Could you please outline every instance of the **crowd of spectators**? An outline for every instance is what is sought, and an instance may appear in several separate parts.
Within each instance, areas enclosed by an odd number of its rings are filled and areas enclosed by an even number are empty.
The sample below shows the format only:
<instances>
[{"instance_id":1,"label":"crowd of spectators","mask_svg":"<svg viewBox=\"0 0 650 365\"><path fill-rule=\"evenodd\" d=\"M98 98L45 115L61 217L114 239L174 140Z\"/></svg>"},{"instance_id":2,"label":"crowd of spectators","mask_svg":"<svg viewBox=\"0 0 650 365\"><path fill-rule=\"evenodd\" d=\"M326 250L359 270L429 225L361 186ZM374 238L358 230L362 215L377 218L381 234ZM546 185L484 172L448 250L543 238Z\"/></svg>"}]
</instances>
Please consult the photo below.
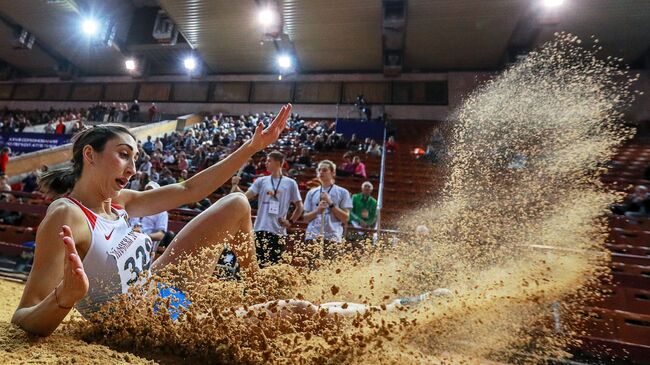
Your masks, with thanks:
<instances>
[{"instance_id":1,"label":"crowd of spectators","mask_svg":"<svg viewBox=\"0 0 650 365\"><path fill-rule=\"evenodd\" d=\"M115 103L117 102L107 103L99 102L91 107L87 116L88 120L112 123L130 123L151 122L156 121L159 116L159 110L155 103L152 103L147 110L147 120L142 120L140 104L138 100L134 100L129 106L127 103Z\"/></svg>"},{"instance_id":2,"label":"crowd of spectators","mask_svg":"<svg viewBox=\"0 0 650 365\"><path fill-rule=\"evenodd\" d=\"M139 156L136 165L137 172L127 187L134 190L143 190L147 187L167 185L181 181L223 159L251 138L258 123L269 124L275 116L271 112L253 115L234 117L219 114L207 117L184 132L174 132L158 138L147 137L144 141L138 141ZM287 122L287 130L271 149L279 150L281 154L251 158L232 181L235 191L248 191L251 198L258 196L261 191L272 185L289 184L286 189L291 186L291 177L302 173L305 168L316 168L311 151L347 150L345 157L350 162L341 166L348 172L340 175L357 176L364 179L368 177L362 158L381 154L381 145L370 139L359 141L354 136L348 140L335 131L335 123L328 121L305 121L294 113ZM335 202L341 200L341 211L328 207L319 209L320 193L304 204L313 212L318 211L318 218L322 212L334 212L327 222L334 224L325 235L334 242L340 242L340 225L353 218L354 226L371 228L374 223L375 211L369 212L367 207L377 202L367 198L372 189L372 184L356 200L363 203L365 208L358 208L354 216L348 214L353 207L351 194L341 186L337 193L331 192L322 200ZM270 240L275 248L279 247L275 242L285 233L282 229L290 217L283 217L281 226L263 219L259 222L267 223L258 227L266 241ZM181 207L182 208L200 211L207 209L212 203L207 199ZM314 186L321 187L322 176L318 175L314 184L304 180L298 183L301 191ZM262 214L269 208L261 205L259 198L251 202L256 209ZM277 255L270 255L261 261L272 263L277 262ZM278 173L278 162L285 177L281 181ZM308 221L319 227L319 219L313 218ZM336 166L332 163L321 168L332 169L336 171ZM281 204L281 212L286 213L287 202ZM312 237L321 228L312 227ZM227 194L231 192L222 188L218 193ZM291 202L296 199L294 190ZM267 199L267 191L261 200Z\"/></svg>"},{"instance_id":3,"label":"crowd of spectators","mask_svg":"<svg viewBox=\"0 0 650 365\"><path fill-rule=\"evenodd\" d=\"M51 123L55 123L82 119L88 112L88 110L72 108L59 110L52 108L48 110L32 110L30 111L17 109L11 110L6 107L1 112L0 117L1 129L3 133L18 132L23 132L25 128L31 126Z\"/></svg>"}]
</instances>

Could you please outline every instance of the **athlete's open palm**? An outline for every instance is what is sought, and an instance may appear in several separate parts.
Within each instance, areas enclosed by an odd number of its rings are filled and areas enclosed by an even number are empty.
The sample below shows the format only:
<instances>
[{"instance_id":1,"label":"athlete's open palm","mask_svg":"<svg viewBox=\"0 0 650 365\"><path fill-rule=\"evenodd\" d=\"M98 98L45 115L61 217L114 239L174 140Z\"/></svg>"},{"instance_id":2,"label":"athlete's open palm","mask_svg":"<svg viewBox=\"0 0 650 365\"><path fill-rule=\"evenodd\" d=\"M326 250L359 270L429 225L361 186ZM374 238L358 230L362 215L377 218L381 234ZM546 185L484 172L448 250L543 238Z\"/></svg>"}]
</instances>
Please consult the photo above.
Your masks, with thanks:
<instances>
[{"instance_id":1,"label":"athlete's open palm","mask_svg":"<svg viewBox=\"0 0 650 365\"><path fill-rule=\"evenodd\" d=\"M83 298L86 294L89 288L89 282L80 257L76 249L75 244L70 227L63 225L62 230L59 234L65 247L64 270L63 280L58 293L60 304L66 306L71 306L77 301Z\"/></svg>"},{"instance_id":2,"label":"athlete's open palm","mask_svg":"<svg viewBox=\"0 0 650 365\"><path fill-rule=\"evenodd\" d=\"M275 118L265 130L262 122L259 123L251 140L251 145L254 147L256 151L260 151L276 141L286 126L286 122L291 113L292 106L290 103L283 106Z\"/></svg>"}]
</instances>

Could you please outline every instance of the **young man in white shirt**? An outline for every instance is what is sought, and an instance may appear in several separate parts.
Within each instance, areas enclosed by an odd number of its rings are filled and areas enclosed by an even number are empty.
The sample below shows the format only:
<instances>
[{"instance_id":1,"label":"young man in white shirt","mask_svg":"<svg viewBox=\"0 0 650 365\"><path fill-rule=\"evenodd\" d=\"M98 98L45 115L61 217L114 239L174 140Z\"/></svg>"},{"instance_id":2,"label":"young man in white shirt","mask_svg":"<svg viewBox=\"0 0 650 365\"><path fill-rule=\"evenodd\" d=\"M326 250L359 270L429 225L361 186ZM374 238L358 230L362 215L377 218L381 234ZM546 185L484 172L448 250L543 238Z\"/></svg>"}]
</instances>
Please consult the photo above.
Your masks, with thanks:
<instances>
[{"instance_id":1,"label":"young man in white shirt","mask_svg":"<svg viewBox=\"0 0 650 365\"><path fill-rule=\"evenodd\" d=\"M304 219L309 222L305 234L306 249L311 251L312 259L317 259L321 250L326 259L333 259L342 248L344 224L348 222L349 213L353 206L349 191L335 184L334 178L336 166L332 161L324 160L318 164L317 171L321 186L312 189L306 194L304 205L305 212ZM314 261L310 261L310 266L314 266Z\"/></svg>"},{"instance_id":2,"label":"young man in white shirt","mask_svg":"<svg viewBox=\"0 0 650 365\"><path fill-rule=\"evenodd\" d=\"M267 155L266 166L271 175L257 178L245 194L250 201L257 198L258 202L257 216L254 225L256 240L256 248L257 258L261 268L274 264L279 263L284 252L285 239L287 234L287 229L301 217L303 210L303 206L296 180L282 175L282 167L285 157L280 151L272 151ZM231 192L242 192L238 185L240 181L240 176L233 176ZM291 202L296 206L291 218L286 219Z\"/></svg>"}]
</instances>

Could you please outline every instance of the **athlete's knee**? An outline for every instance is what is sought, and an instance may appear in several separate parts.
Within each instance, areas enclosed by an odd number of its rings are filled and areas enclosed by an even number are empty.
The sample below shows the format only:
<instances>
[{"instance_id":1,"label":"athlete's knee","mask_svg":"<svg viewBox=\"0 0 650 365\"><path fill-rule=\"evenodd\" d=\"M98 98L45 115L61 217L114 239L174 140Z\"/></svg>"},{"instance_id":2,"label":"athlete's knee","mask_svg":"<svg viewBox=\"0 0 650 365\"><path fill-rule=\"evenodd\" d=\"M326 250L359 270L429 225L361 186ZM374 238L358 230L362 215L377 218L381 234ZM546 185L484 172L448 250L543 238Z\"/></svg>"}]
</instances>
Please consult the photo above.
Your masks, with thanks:
<instances>
[{"instance_id":1,"label":"athlete's knee","mask_svg":"<svg viewBox=\"0 0 650 365\"><path fill-rule=\"evenodd\" d=\"M250 204L245 194L238 192L227 195L225 204L228 210L228 212L232 212L234 214L240 213L241 214L250 214L251 210Z\"/></svg>"}]
</instances>

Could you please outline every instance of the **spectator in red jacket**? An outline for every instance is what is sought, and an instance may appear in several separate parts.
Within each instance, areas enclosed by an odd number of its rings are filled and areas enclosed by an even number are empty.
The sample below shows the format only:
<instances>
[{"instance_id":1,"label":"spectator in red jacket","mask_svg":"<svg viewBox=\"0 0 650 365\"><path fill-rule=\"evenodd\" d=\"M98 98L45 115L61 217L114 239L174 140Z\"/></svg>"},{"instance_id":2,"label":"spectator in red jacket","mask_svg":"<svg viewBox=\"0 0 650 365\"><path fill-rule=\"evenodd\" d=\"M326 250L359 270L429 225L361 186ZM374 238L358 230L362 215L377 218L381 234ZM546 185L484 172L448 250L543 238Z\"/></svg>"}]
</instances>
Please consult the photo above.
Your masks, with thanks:
<instances>
[{"instance_id":1,"label":"spectator in red jacket","mask_svg":"<svg viewBox=\"0 0 650 365\"><path fill-rule=\"evenodd\" d=\"M0 155L0 172L3 176L6 173L7 167L9 161L9 157L11 153L11 149L6 146L1 150Z\"/></svg>"},{"instance_id":2,"label":"spectator in red jacket","mask_svg":"<svg viewBox=\"0 0 650 365\"><path fill-rule=\"evenodd\" d=\"M148 110L149 122L154 122L154 119L158 111L158 109L154 102L152 103L150 108Z\"/></svg>"},{"instance_id":3,"label":"spectator in red jacket","mask_svg":"<svg viewBox=\"0 0 650 365\"><path fill-rule=\"evenodd\" d=\"M65 134L66 127L63 121L63 119L59 119L55 129L55 134Z\"/></svg>"}]
</instances>

